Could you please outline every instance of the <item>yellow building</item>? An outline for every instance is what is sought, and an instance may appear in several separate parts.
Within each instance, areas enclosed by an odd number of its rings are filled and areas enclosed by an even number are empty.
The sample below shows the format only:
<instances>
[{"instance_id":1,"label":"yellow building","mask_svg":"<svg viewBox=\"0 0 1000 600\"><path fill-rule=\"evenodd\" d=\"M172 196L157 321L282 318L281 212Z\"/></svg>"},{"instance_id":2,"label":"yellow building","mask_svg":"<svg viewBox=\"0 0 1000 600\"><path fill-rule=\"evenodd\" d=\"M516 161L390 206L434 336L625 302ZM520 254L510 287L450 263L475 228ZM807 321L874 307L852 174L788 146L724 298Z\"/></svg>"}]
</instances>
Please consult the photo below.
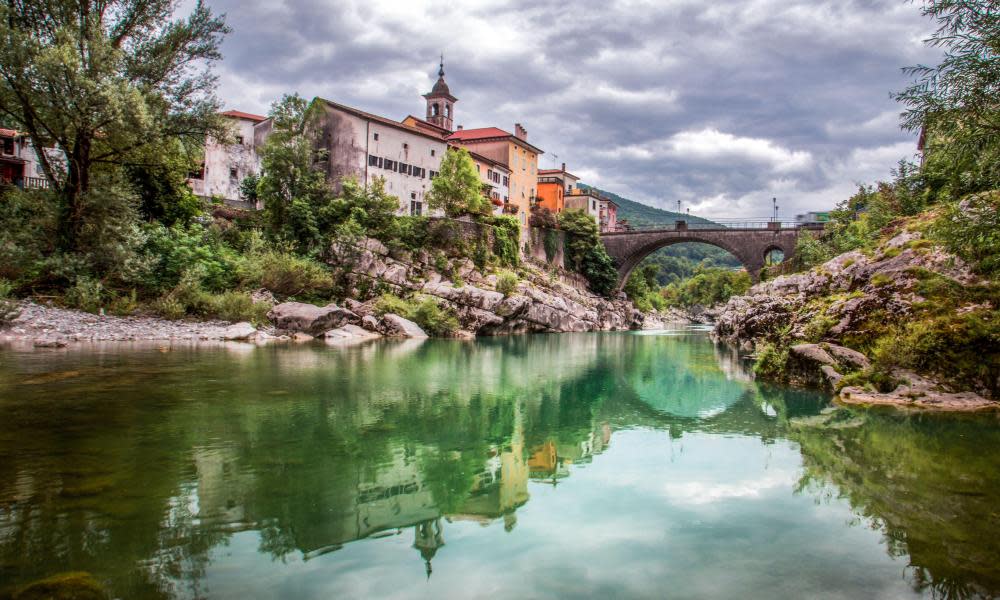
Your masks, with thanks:
<instances>
[{"instance_id":1,"label":"yellow building","mask_svg":"<svg viewBox=\"0 0 1000 600\"><path fill-rule=\"evenodd\" d=\"M538 168L538 157L544 152L527 142L527 131L519 124L515 124L515 134L494 127L471 129L459 129L447 138L450 143L462 146L482 156L501 164L509 170L508 201L504 207L504 213L516 216L523 227L527 227L532 200L537 194Z\"/></svg>"}]
</instances>

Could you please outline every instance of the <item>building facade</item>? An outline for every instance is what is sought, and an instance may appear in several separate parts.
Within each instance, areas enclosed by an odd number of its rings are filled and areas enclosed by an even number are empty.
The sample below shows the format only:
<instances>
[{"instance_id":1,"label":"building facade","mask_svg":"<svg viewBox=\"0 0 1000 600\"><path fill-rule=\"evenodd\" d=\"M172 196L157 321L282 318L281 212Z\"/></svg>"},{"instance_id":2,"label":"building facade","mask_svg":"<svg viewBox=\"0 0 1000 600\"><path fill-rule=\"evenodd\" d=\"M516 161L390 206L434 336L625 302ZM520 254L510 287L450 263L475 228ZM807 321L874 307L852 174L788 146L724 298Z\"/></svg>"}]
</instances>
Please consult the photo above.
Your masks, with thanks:
<instances>
[{"instance_id":1,"label":"building facade","mask_svg":"<svg viewBox=\"0 0 1000 600\"><path fill-rule=\"evenodd\" d=\"M221 114L229 121L232 137L229 143L223 143L211 138L206 140L203 160L199 170L191 175L188 182L194 193L203 198L223 200L227 204L252 208L260 208L248 205L241 192L241 183L246 177L260 173L260 159L257 151L267 138L263 132L270 132L270 120L263 116L232 110Z\"/></svg>"},{"instance_id":2,"label":"building facade","mask_svg":"<svg viewBox=\"0 0 1000 600\"><path fill-rule=\"evenodd\" d=\"M546 208L556 215L565 209L565 196L574 192L579 178L566 171L566 164L562 163L561 169L542 169L538 171L538 179L537 192L538 204Z\"/></svg>"},{"instance_id":3,"label":"building facade","mask_svg":"<svg viewBox=\"0 0 1000 600\"><path fill-rule=\"evenodd\" d=\"M468 152L473 161L483 183L483 193L490 200L493 207L493 215L498 216L503 214L504 208L509 202L509 184L511 172L503 164L474 152Z\"/></svg>"},{"instance_id":4,"label":"building facade","mask_svg":"<svg viewBox=\"0 0 1000 600\"><path fill-rule=\"evenodd\" d=\"M527 142L527 131L519 124L515 124L515 133L512 134L496 127L473 129L459 129L448 137L448 141L466 148L501 164L510 171L508 191L509 200L504 208L504 213L516 216L523 227L527 227L532 201L537 196L538 158L543 151Z\"/></svg>"},{"instance_id":5,"label":"building facade","mask_svg":"<svg viewBox=\"0 0 1000 600\"><path fill-rule=\"evenodd\" d=\"M618 206L615 202L607 198L602 198L599 202L599 228L601 232L613 232L618 230L617 214Z\"/></svg>"},{"instance_id":6,"label":"building facade","mask_svg":"<svg viewBox=\"0 0 1000 600\"><path fill-rule=\"evenodd\" d=\"M47 189L49 184L39 159L29 137L15 130L9 129L0 129L0 184L17 186L23 189ZM64 167L64 159L62 154L55 150L46 150L46 154L49 158L50 162L60 167Z\"/></svg>"},{"instance_id":7,"label":"building facade","mask_svg":"<svg viewBox=\"0 0 1000 600\"><path fill-rule=\"evenodd\" d=\"M599 223L600 221L600 204L603 199L593 190L576 188L573 193L565 196L565 210L581 210L593 218Z\"/></svg>"},{"instance_id":8,"label":"building facade","mask_svg":"<svg viewBox=\"0 0 1000 600\"><path fill-rule=\"evenodd\" d=\"M418 215L427 213L426 195L430 188L430 181L437 173L448 146L443 136L421 127L417 127L372 114L327 100L317 98L320 108L310 125L315 129L319 146L325 151L321 160L328 181L336 192L340 191L344 178L350 177L367 186L380 177L385 180L385 191L399 199L400 203L397 213Z\"/></svg>"}]
</instances>

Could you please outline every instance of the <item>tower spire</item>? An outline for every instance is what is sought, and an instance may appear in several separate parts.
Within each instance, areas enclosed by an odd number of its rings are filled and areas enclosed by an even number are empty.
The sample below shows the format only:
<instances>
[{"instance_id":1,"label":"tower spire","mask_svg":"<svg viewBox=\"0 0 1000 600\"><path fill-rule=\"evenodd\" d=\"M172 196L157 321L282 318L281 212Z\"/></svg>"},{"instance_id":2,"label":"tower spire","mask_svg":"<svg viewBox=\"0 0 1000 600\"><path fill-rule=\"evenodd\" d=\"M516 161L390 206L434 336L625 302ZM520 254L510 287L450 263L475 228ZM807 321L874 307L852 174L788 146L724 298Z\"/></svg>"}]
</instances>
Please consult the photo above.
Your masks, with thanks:
<instances>
[{"instance_id":1,"label":"tower spire","mask_svg":"<svg viewBox=\"0 0 1000 600\"><path fill-rule=\"evenodd\" d=\"M454 118L453 110L457 98L451 95L449 88L445 80L443 53L441 53L437 80L430 93L424 94L427 104L426 120L431 123L446 130L451 131L453 126Z\"/></svg>"}]
</instances>

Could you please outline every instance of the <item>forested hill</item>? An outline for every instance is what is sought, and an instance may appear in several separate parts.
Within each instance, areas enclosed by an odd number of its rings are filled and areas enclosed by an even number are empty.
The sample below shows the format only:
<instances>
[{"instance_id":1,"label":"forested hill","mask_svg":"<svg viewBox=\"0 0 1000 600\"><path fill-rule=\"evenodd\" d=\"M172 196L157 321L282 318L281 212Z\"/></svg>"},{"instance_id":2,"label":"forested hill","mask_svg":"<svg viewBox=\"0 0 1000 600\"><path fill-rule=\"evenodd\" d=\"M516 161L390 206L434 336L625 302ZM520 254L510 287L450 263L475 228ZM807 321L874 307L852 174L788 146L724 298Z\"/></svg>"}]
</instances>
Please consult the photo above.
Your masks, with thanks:
<instances>
[{"instance_id":1,"label":"forested hill","mask_svg":"<svg viewBox=\"0 0 1000 600\"><path fill-rule=\"evenodd\" d=\"M733 256L721 248L699 243L687 243L666 247L658 250L645 259L644 264L655 265L656 269L655 277L661 286L674 281L692 276L701 269L715 267L736 268L741 265ZM710 223L710 220L648 206L592 186L579 184L580 188L591 189L611 199L619 206L618 219L627 219L630 224L636 227L664 224L672 224L679 219L685 219L692 223Z\"/></svg>"},{"instance_id":2,"label":"forested hill","mask_svg":"<svg viewBox=\"0 0 1000 600\"><path fill-rule=\"evenodd\" d=\"M710 220L695 216L660 209L636 202L613 193L581 183L577 186L583 189L591 189L611 199L619 206L618 219L627 219L630 224L636 227L642 227L661 224L673 224L676 220L683 219L693 223L710 223Z\"/></svg>"}]
</instances>

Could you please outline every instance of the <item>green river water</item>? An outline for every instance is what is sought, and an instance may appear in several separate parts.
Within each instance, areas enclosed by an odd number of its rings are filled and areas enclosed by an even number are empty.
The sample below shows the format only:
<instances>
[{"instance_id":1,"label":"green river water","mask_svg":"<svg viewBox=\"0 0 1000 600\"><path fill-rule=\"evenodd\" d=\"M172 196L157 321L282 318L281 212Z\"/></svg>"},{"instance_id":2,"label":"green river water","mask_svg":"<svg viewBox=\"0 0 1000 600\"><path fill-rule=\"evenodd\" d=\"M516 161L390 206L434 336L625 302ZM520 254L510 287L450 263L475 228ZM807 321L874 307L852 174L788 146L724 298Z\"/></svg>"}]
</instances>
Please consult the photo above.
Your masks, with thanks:
<instances>
[{"instance_id":1,"label":"green river water","mask_svg":"<svg viewBox=\"0 0 1000 600\"><path fill-rule=\"evenodd\" d=\"M542 335L490 339L380 342L345 348L320 345L175 348L112 346L36 351L0 350L0 598L37 579L69 571L88 571L116 598L879 598L1000 596L1000 424L997 415L956 416L832 410L825 395L754 383L744 362L697 330L673 332Z\"/></svg>"}]
</instances>

